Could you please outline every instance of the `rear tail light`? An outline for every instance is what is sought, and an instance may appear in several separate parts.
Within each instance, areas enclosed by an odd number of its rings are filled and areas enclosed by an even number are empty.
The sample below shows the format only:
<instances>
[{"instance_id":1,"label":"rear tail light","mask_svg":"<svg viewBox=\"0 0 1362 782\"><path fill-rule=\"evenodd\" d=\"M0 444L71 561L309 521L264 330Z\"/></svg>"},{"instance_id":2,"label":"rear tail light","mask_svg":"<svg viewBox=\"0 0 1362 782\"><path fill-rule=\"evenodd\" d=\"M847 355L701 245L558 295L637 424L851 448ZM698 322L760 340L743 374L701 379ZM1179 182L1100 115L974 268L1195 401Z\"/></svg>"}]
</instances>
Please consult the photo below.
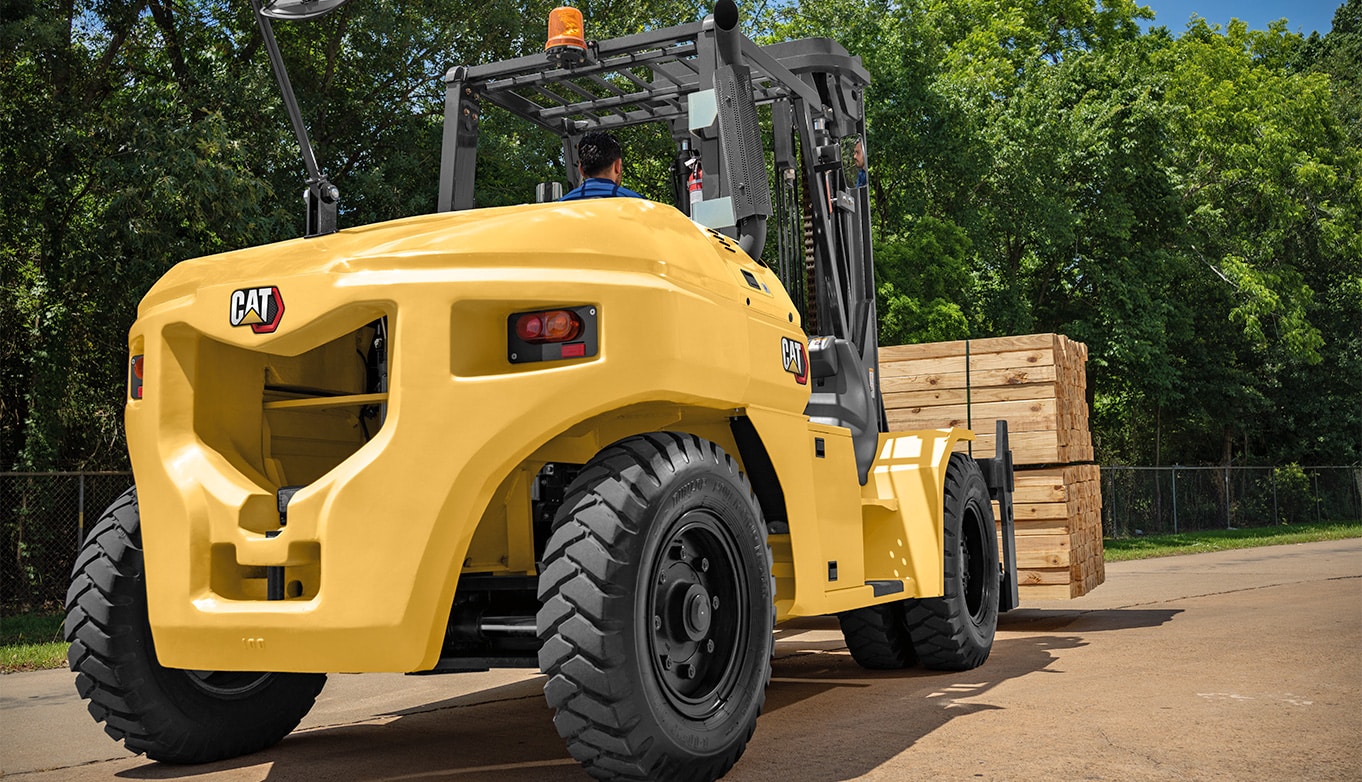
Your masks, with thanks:
<instances>
[{"instance_id":1,"label":"rear tail light","mask_svg":"<svg viewBox=\"0 0 1362 782\"><path fill-rule=\"evenodd\" d=\"M513 313L508 317L508 358L512 364L594 357L598 351L598 314L596 306L586 305Z\"/></svg>"},{"instance_id":2,"label":"rear tail light","mask_svg":"<svg viewBox=\"0 0 1362 782\"><path fill-rule=\"evenodd\" d=\"M582 320L576 313L566 310L553 310L542 312L527 313L519 315L516 321L516 334L523 341L534 344L567 342L576 338L582 332Z\"/></svg>"},{"instance_id":3,"label":"rear tail light","mask_svg":"<svg viewBox=\"0 0 1362 782\"><path fill-rule=\"evenodd\" d=\"M139 400L143 398L144 355L136 355L131 358L129 376L129 389L130 397L135 400Z\"/></svg>"}]
</instances>

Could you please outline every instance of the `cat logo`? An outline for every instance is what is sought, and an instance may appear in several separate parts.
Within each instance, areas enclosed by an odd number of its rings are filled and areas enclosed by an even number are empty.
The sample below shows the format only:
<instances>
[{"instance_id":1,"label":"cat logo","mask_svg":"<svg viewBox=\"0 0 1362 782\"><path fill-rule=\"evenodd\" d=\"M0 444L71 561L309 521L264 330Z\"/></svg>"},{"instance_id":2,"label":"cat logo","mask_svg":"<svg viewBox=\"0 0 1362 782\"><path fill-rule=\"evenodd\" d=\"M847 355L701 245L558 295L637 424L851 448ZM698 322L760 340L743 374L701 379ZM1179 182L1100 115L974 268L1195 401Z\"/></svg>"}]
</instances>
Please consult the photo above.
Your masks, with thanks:
<instances>
[{"instance_id":1,"label":"cat logo","mask_svg":"<svg viewBox=\"0 0 1362 782\"><path fill-rule=\"evenodd\" d=\"M250 326L253 332L259 334L273 333L278 327L284 312L284 303L278 287L271 286L236 290L232 293L230 301L229 320L232 327Z\"/></svg>"},{"instance_id":2,"label":"cat logo","mask_svg":"<svg viewBox=\"0 0 1362 782\"><path fill-rule=\"evenodd\" d=\"M782 337L782 353L784 370L794 375L796 382L802 385L806 384L808 379L808 367L807 354L803 343L786 337Z\"/></svg>"}]
</instances>

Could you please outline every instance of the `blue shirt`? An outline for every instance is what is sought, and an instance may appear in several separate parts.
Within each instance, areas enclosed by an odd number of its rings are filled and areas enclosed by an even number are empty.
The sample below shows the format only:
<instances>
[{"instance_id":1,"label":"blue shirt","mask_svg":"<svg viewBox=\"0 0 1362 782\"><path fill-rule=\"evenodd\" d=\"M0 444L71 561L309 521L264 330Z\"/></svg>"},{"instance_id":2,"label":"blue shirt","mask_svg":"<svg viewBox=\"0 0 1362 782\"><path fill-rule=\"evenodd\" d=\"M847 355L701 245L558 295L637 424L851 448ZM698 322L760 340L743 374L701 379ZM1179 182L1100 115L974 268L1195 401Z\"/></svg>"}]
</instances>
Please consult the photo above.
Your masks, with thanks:
<instances>
[{"instance_id":1,"label":"blue shirt","mask_svg":"<svg viewBox=\"0 0 1362 782\"><path fill-rule=\"evenodd\" d=\"M583 180L581 184L563 196L558 200L565 201L607 197L624 197L643 198L643 196L608 179L599 177L591 177Z\"/></svg>"}]
</instances>

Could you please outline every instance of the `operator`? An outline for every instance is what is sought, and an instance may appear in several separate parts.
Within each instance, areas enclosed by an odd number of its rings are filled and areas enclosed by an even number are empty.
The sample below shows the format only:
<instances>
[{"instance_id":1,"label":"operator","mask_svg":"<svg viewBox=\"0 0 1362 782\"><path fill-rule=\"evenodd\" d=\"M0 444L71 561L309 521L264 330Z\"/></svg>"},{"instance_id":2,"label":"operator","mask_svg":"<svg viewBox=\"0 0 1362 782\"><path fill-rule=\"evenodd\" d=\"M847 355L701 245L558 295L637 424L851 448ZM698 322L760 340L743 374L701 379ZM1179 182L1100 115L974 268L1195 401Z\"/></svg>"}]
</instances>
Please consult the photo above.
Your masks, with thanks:
<instances>
[{"instance_id":1,"label":"operator","mask_svg":"<svg viewBox=\"0 0 1362 782\"><path fill-rule=\"evenodd\" d=\"M866 164L864 144L861 139L857 139L853 148L853 159L857 168L856 187L859 188L866 187L868 183L868 177L866 169Z\"/></svg>"},{"instance_id":2,"label":"operator","mask_svg":"<svg viewBox=\"0 0 1362 782\"><path fill-rule=\"evenodd\" d=\"M622 186L622 149L617 139L607 131L593 131L584 134L578 145L578 170L583 179L580 184L558 200L565 201L604 197L623 197L644 198L639 194Z\"/></svg>"}]
</instances>

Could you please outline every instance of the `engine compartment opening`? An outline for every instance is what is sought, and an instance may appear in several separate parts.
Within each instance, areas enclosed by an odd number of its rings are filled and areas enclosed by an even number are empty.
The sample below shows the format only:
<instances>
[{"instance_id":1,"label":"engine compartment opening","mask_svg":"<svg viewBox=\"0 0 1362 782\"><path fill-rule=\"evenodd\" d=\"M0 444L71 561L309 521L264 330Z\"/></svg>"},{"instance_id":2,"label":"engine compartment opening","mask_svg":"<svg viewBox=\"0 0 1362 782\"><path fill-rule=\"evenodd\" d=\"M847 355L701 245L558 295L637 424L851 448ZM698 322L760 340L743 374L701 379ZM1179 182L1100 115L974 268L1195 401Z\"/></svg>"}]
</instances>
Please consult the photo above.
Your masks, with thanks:
<instances>
[{"instance_id":1,"label":"engine compartment opening","mask_svg":"<svg viewBox=\"0 0 1362 782\"><path fill-rule=\"evenodd\" d=\"M380 319L293 357L270 356L265 360L262 394L262 455L266 476L278 486L310 484L338 465L376 435L383 425L387 401L386 374L388 355L385 319Z\"/></svg>"}]
</instances>

